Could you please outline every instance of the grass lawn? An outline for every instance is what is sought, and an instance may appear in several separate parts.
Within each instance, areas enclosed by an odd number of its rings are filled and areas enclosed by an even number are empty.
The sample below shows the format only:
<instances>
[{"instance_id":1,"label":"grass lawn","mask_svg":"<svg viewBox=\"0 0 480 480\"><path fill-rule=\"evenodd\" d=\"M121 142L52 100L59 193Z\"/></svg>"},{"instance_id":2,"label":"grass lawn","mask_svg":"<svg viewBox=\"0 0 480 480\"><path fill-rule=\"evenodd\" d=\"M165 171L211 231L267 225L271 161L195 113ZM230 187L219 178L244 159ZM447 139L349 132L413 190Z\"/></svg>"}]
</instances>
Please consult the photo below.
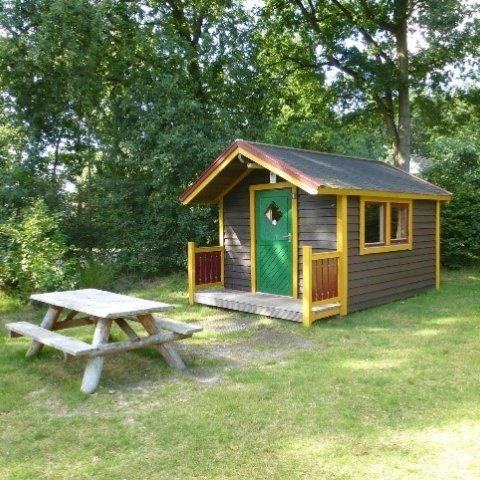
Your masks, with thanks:
<instances>
[{"instance_id":1,"label":"grass lawn","mask_svg":"<svg viewBox=\"0 0 480 480\"><path fill-rule=\"evenodd\" d=\"M188 376L168 368L151 347L108 358L97 394L88 397L79 391L84 361L63 364L60 352L47 347L39 358L25 359L26 339L7 339L5 329L0 329L0 479L267 479L480 479L480 270L444 273L442 290L317 324L307 330L298 324L186 304L185 278L182 274L132 285L118 283L118 289L129 294L167 301L178 306L171 317L202 324L205 332L178 346L192 374ZM9 321L25 320L39 322L44 311L30 306L21 306L11 298L0 297L0 326ZM88 341L88 327L75 333Z\"/></svg>"}]
</instances>

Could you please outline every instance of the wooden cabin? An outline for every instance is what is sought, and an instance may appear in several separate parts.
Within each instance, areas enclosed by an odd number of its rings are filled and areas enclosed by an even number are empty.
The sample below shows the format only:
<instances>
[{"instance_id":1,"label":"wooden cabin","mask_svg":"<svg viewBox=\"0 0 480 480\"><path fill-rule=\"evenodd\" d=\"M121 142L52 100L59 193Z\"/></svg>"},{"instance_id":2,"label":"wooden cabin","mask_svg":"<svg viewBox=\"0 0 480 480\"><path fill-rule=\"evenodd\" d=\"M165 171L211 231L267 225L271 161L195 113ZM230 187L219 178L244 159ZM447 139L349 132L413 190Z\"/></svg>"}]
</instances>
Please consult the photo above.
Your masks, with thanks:
<instances>
[{"instance_id":1,"label":"wooden cabin","mask_svg":"<svg viewBox=\"0 0 480 480\"><path fill-rule=\"evenodd\" d=\"M184 205L219 204L219 245L214 247L199 247L190 241L188 247L189 302L303 322L308 327L317 319L347 313L411 296L440 286L440 203L449 201L451 194L439 187L383 162L359 158L237 140L224 151L180 197Z\"/></svg>"}]
</instances>

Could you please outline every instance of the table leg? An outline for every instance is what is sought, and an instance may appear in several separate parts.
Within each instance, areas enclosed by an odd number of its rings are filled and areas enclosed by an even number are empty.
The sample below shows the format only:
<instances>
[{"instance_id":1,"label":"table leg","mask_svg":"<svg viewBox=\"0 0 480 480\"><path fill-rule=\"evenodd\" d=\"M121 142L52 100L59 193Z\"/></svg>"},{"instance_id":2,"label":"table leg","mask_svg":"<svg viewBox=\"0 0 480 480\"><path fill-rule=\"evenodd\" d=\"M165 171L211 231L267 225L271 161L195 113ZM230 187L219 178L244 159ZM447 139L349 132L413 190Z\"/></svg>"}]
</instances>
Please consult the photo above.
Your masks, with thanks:
<instances>
[{"instance_id":1,"label":"table leg","mask_svg":"<svg viewBox=\"0 0 480 480\"><path fill-rule=\"evenodd\" d=\"M174 347L171 343L163 343L165 344L155 345L155 348L158 350L165 360L171 367L182 370L186 369L186 366ZM149 313L144 315L138 315L137 317L139 321L143 326L147 332L151 335L158 333L158 329L153 318Z\"/></svg>"},{"instance_id":2,"label":"table leg","mask_svg":"<svg viewBox=\"0 0 480 480\"><path fill-rule=\"evenodd\" d=\"M50 330L52 330L54 325L63 309L62 307L49 306L46 314L43 320L40 325L43 328ZM27 358L37 354L41 351L43 347L43 343L33 340L30 345L28 350L26 354Z\"/></svg>"},{"instance_id":3,"label":"table leg","mask_svg":"<svg viewBox=\"0 0 480 480\"><path fill-rule=\"evenodd\" d=\"M89 360L86 366L81 386L81 391L89 394L94 393L99 383L104 364L104 356L98 356ZM92 343L92 346L96 347L108 341L112 320L113 319L98 318L96 327Z\"/></svg>"}]
</instances>

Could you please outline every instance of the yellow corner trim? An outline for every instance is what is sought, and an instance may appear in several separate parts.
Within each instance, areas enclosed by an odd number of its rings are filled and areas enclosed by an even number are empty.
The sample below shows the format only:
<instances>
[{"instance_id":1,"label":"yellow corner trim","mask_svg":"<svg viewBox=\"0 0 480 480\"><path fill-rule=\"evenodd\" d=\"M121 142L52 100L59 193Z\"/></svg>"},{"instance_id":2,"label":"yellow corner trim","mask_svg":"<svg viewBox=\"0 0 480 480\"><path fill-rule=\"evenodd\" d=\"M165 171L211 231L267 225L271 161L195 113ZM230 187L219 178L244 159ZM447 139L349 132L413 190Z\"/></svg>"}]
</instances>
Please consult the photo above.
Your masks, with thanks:
<instances>
[{"instance_id":1,"label":"yellow corner trim","mask_svg":"<svg viewBox=\"0 0 480 480\"><path fill-rule=\"evenodd\" d=\"M436 209L436 261L435 259L436 272L435 283L436 289L440 289L441 277L440 263L441 243L441 202L437 200Z\"/></svg>"},{"instance_id":2,"label":"yellow corner trim","mask_svg":"<svg viewBox=\"0 0 480 480\"><path fill-rule=\"evenodd\" d=\"M224 209L223 198L219 200L218 205L218 209L219 219L218 223L219 231L219 245L223 247L224 243Z\"/></svg>"},{"instance_id":3,"label":"yellow corner trim","mask_svg":"<svg viewBox=\"0 0 480 480\"><path fill-rule=\"evenodd\" d=\"M302 322L304 326L309 327L313 324L312 304L312 290L313 286L312 269L312 257L313 251L312 246L303 246L303 288L302 311Z\"/></svg>"},{"instance_id":4,"label":"yellow corner trim","mask_svg":"<svg viewBox=\"0 0 480 480\"><path fill-rule=\"evenodd\" d=\"M337 251L340 252L339 263L339 277L338 282L340 302L339 313L341 315L347 315L348 311L348 196L339 195L337 198L337 207L336 216L337 226L336 230L337 238Z\"/></svg>"}]
</instances>

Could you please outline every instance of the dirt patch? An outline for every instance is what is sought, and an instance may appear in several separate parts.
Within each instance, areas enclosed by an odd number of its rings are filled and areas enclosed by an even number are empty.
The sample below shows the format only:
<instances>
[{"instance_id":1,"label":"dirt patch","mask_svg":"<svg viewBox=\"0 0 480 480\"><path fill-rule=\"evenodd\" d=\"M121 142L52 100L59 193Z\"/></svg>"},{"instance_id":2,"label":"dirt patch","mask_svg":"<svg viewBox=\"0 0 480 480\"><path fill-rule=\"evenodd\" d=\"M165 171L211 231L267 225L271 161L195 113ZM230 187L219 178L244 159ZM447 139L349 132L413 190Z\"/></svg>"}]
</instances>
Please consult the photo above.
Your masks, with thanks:
<instances>
[{"instance_id":1,"label":"dirt patch","mask_svg":"<svg viewBox=\"0 0 480 480\"><path fill-rule=\"evenodd\" d=\"M205 331L209 331L220 334L227 334L249 330L259 329L271 324L273 320L264 318L244 317L240 317L231 319L223 321L219 321L215 319L207 320L202 322L202 325Z\"/></svg>"},{"instance_id":2,"label":"dirt patch","mask_svg":"<svg viewBox=\"0 0 480 480\"><path fill-rule=\"evenodd\" d=\"M183 354L193 357L213 359L219 361L221 367L215 368L216 372L205 370L199 376L201 382L202 375L207 378L216 377L220 374L221 370L246 367L270 361L282 361L290 353L318 348L317 343L297 335L290 329L281 328L280 321L262 318L255 318L239 317L239 318L223 322L203 323L204 330L208 334L212 332L217 333L202 344L183 344L181 348ZM239 336L234 333L248 331L250 334ZM299 325L292 325L292 328L303 328Z\"/></svg>"}]
</instances>

